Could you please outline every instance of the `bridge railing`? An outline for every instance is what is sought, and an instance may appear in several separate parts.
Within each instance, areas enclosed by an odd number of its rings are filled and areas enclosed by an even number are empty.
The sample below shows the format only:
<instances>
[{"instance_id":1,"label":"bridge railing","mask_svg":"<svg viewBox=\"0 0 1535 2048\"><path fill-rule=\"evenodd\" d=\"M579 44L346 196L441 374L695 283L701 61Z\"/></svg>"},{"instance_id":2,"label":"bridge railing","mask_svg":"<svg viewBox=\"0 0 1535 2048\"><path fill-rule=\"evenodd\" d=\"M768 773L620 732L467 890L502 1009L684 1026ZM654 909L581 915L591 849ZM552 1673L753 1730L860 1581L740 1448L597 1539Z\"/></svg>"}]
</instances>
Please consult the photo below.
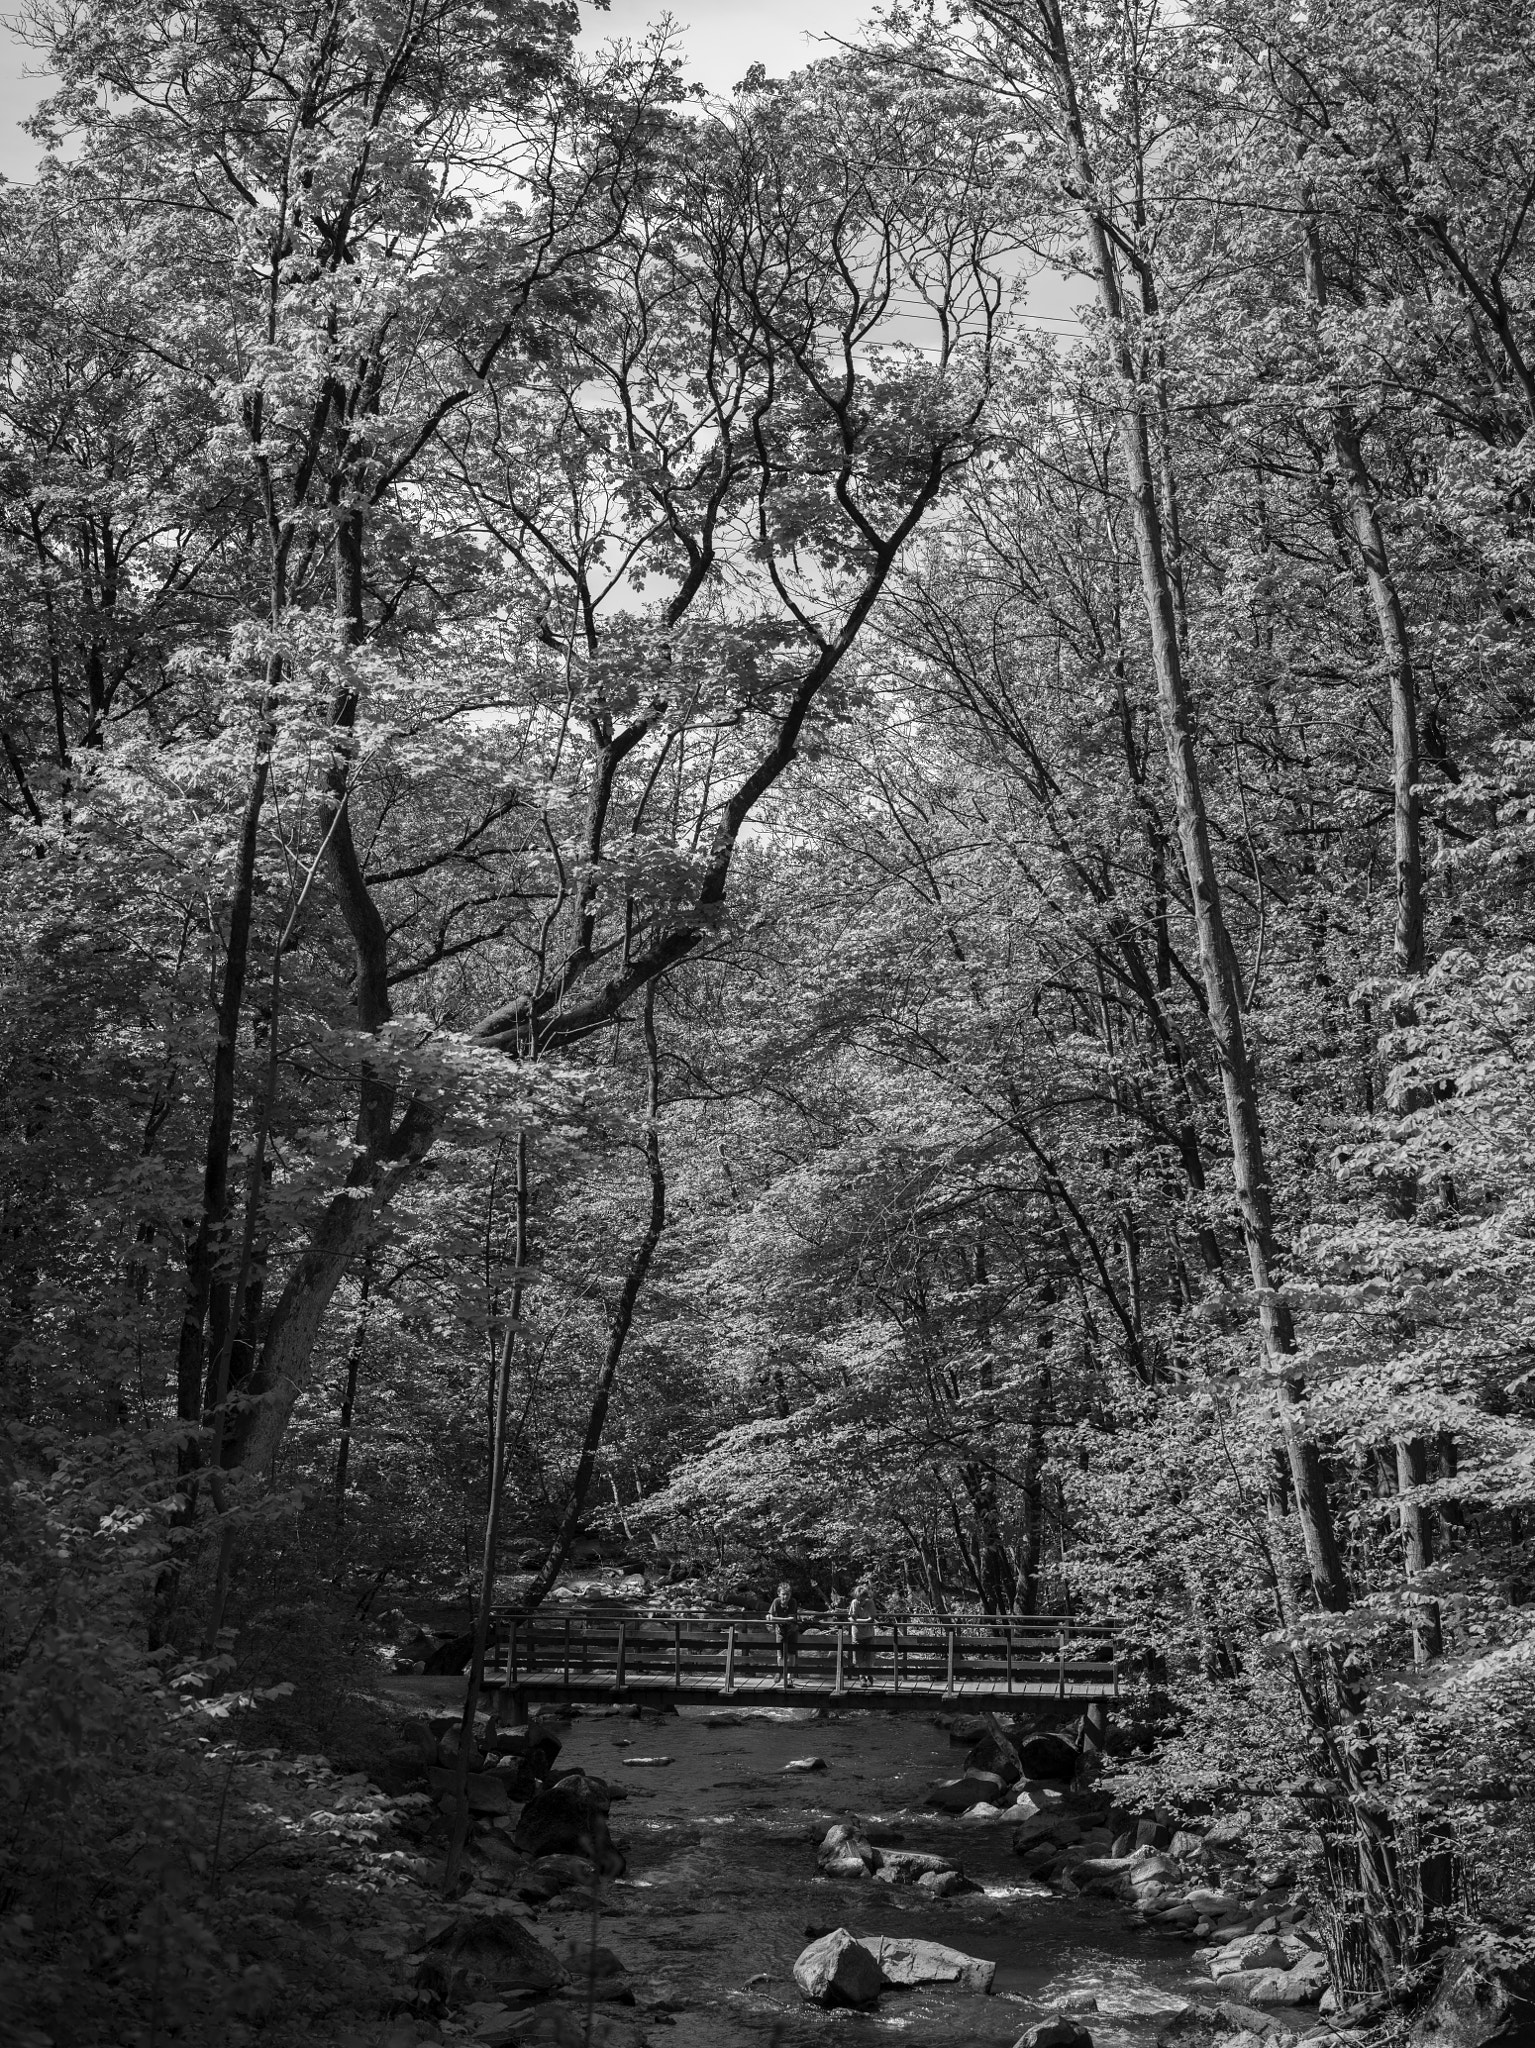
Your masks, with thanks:
<instances>
[{"instance_id":1,"label":"bridge railing","mask_svg":"<svg viewBox=\"0 0 1535 2048\"><path fill-rule=\"evenodd\" d=\"M842 1614L800 1611L792 1643L762 1615L584 1608L577 1612L498 1613L491 1662L504 1684L535 1680L577 1688L606 1681L621 1689L705 1687L725 1693L768 1680L850 1694L866 1683L882 1692L962 1695L966 1689L995 1693L1118 1692L1115 1626L1068 1617L882 1615L861 1631Z\"/></svg>"}]
</instances>

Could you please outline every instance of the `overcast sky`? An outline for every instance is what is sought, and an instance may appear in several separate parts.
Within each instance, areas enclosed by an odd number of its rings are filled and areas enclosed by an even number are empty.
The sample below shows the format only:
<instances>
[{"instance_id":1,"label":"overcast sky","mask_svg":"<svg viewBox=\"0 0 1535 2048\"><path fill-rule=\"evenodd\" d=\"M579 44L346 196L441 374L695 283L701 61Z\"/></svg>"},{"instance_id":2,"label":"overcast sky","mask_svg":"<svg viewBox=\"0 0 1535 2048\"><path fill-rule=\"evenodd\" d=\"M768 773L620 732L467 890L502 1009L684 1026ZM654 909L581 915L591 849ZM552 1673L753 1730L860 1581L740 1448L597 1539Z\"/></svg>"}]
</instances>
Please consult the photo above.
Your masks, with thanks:
<instances>
[{"instance_id":1,"label":"overcast sky","mask_svg":"<svg viewBox=\"0 0 1535 2048\"><path fill-rule=\"evenodd\" d=\"M811 35L851 37L870 9L871 0L776 0L770 5L740 4L740 0L679 0L670 10L683 35L690 76L714 91L725 92L758 60L776 75L793 69L816 54ZM46 81L36 77L37 58L0 27L0 173L17 180L31 177L37 152L19 126L46 91ZM636 37L667 9L658 0L615 0L607 12L582 4L587 39L598 42L612 36Z\"/></svg>"},{"instance_id":2,"label":"overcast sky","mask_svg":"<svg viewBox=\"0 0 1535 2048\"><path fill-rule=\"evenodd\" d=\"M852 40L879 0L775 0L769 5L751 4L751 0L677 0L669 10L661 0L614 0L606 11L581 2L585 40L595 43L614 37L635 38L668 10L680 31L688 76L714 92L725 93L758 61L773 75L782 75L835 47L831 39ZM23 181L33 175L37 152L19 125L47 92L47 80L39 76L37 58L0 27L0 174ZM1056 276L1038 277L1030 291L1030 316L1053 324L1068 324L1081 292ZM894 324L901 339L924 340L925 323L908 319Z\"/></svg>"}]
</instances>

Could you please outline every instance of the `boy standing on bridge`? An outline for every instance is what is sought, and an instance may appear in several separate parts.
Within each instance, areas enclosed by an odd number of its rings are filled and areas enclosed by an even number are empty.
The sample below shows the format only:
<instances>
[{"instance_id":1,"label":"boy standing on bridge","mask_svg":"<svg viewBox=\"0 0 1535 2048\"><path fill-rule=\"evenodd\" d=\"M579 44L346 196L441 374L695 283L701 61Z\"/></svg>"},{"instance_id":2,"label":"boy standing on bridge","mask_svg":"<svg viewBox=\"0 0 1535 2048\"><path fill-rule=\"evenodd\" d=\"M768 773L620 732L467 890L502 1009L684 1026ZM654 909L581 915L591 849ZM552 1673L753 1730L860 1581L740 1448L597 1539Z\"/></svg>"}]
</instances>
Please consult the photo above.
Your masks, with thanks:
<instances>
[{"instance_id":1,"label":"boy standing on bridge","mask_svg":"<svg viewBox=\"0 0 1535 2048\"><path fill-rule=\"evenodd\" d=\"M777 1640L781 1678L786 1686L792 1683L792 1674L796 1671L799 1634L799 1612L790 1581L781 1581L765 1617Z\"/></svg>"}]
</instances>

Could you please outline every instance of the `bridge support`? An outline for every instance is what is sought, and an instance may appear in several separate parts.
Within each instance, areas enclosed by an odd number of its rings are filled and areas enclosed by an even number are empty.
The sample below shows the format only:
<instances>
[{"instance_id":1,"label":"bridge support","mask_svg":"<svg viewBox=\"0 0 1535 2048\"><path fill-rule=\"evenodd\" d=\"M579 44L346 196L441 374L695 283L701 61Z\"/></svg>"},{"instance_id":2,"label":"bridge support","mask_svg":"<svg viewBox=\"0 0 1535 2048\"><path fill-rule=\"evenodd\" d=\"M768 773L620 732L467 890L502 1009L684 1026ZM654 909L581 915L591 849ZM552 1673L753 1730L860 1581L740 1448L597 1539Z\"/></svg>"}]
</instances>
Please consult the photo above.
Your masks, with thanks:
<instances>
[{"instance_id":1,"label":"bridge support","mask_svg":"<svg viewBox=\"0 0 1535 2048\"><path fill-rule=\"evenodd\" d=\"M1108 1728L1108 1712L1106 1702L1100 1698L1087 1702L1082 1721L1081 1758L1084 1764L1101 1760L1105 1753Z\"/></svg>"}]
</instances>

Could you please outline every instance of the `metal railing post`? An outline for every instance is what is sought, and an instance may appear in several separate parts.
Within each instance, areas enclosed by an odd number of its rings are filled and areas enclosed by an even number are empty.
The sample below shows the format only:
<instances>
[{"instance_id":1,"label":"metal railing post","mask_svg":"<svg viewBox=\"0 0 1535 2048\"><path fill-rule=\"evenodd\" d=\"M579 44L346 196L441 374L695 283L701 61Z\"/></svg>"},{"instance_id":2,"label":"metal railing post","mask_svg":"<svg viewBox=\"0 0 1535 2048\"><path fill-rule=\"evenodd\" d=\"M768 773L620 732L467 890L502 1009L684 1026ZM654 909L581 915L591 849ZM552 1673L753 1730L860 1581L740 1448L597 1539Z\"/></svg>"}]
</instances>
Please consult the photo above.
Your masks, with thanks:
<instances>
[{"instance_id":1,"label":"metal railing post","mask_svg":"<svg viewBox=\"0 0 1535 2048\"><path fill-rule=\"evenodd\" d=\"M736 1630L734 1624L728 1624L727 1629L726 1657L724 1689L727 1694L734 1690L734 1669L736 1642Z\"/></svg>"},{"instance_id":2,"label":"metal railing post","mask_svg":"<svg viewBox=\"0 0 1535 2048\"><path fill-rule=\"evenodd\" d=\"M626 1623L620 1619L618 1626L616 1663L616 1690L623 1690L625 1683L626 1659Z\"/></svg>"},{"instance_id":3,"label":"metal railing post","mask_svg":"<svg viewBox=\"0 0 1535 2048\"><path fill-rule=\"evenodd\" d=\"M571 1617L567 1615L564 1624L564 1687L569 1688L571 1680L571 1660L572 1628Z\"/></svg>"},{"instance_id":4,"label":"metal railing post","mask_svg":"<svg viewBox=\"0 0 1535 2048\"><path fill-rule=\"evenodd\" d=\"M836 1632L836 1654L834 1694L840 1695L844 1688L844 1630L839 1626Z\"/></svg>"},{"instance_id":5,"label":"metal railing post","mask_svg":"<svg viewBox=\"0 0 1535 2048\"><path fill-rule=\"evenodd\" d=\"M947 1630L947 1651L946 1696L952 1697L954 1690L954 1669L956 1629L951 1625Z\"/></svg>"},{"instance_id":6,"label":"metal railing post","mask_svg":"<svg viewBox=\"0 0 1535 2048\"><path fill-rule=\"evenodd\" d=\"M1013 1669L1014 1651L1014 1633L1013 1624L1010 1620L1006 1626L1006 1691L1011 1697L1014 1687L1014 1673Z\"/></svg>"},{"instance_id":7,"label":"metal railing post","mask_svg":"<svg viewBox=\"0 0 1535 2048\"><path fill-rule=\"evenodd\" d=\"M1058 1631L1058 1697L1064 1699L1066 1695L1066 1653L1067 1639L1065 1627L1063 1625Z\"/></svg>"},{"instance_id":8,"label":"metal railing post","mask_svg":"<svg viewBox=\"0 0 1535 2048\"><path fill-rule=\"evenodd\" d=\"M674 1688L680 1691L682 1680L682 1659L681 1620L674 1620Z\"/></svg>"}]
</instances>

